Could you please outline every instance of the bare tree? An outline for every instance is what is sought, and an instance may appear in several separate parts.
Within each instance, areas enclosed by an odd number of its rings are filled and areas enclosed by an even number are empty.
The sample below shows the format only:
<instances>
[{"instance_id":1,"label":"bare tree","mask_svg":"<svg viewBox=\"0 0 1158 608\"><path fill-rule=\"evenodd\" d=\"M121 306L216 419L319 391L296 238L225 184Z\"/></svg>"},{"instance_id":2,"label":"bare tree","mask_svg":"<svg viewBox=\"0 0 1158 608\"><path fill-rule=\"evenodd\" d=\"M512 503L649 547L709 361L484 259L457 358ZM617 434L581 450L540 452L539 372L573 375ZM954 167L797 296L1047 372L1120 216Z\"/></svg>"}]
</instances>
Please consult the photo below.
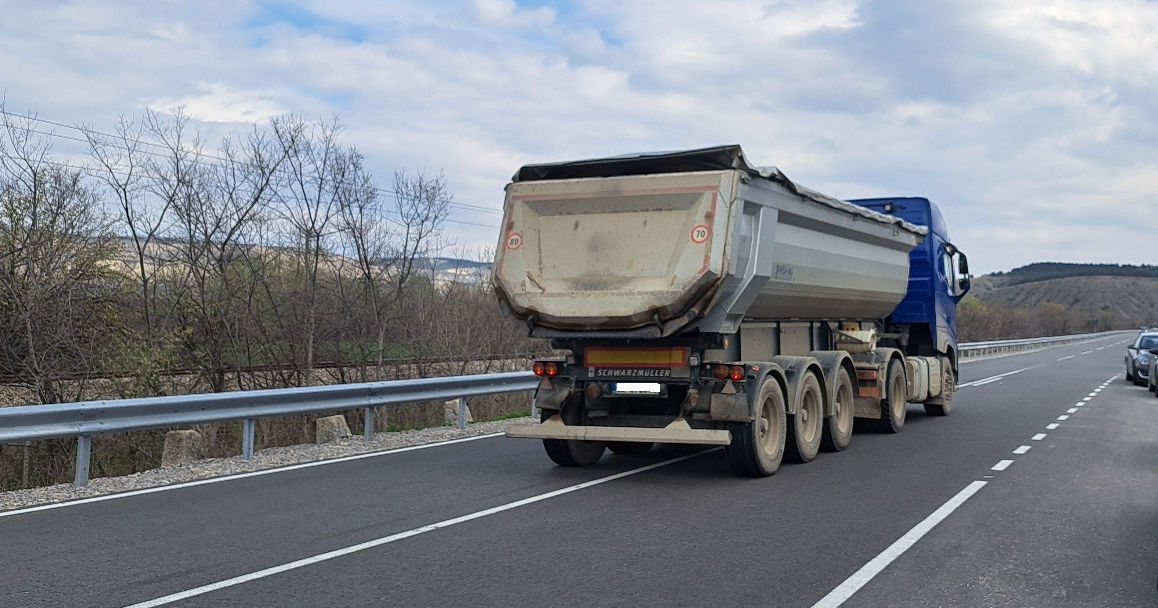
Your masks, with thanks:
<instances>
[{"instance_id":1,"label":"bare tree","mask_svg":"<svg viewBox=\"0 0 1158 608\"><path fill-rule=\"evenodd\" d=\"M96 373L107 354L109 334L117 331L109 306L116 281L105 268L112 251L112 236L95 192L83 181L81 172L56 163L50 157L50 143L36 136L28 120L15 119L4 113L0 138L0 252L0 334L4 339L0 347L0 372L25 379L43 404L78 398L87 378Z\"/></svg>"}]
</instances>

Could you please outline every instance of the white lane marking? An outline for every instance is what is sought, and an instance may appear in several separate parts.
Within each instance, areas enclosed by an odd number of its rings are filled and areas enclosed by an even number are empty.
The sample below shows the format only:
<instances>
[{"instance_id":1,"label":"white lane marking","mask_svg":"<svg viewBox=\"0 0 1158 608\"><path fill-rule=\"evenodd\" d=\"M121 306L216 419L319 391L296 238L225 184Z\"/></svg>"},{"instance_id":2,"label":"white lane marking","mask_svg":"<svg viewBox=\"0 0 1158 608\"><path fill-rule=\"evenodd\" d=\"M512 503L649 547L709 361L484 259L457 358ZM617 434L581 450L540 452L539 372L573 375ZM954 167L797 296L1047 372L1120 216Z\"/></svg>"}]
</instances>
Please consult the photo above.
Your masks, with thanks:
<instances>
[{"instance_id":1,"label":"white lane marking","mask_svg":"<svg viewBox=\"0 0 1158 608\"><path fill-rule=\"evenodd\" d=\"M1074 358L1074 355L1070 355L1068 356L1062 357L1056 360L1058 361L1058 362Z\"/></svg>"},{"instance_id":2,"label":"white lane marking","mask_svg":"<svg viewBox=\"0 0 1158 608\"><path fill-rule=\"evenodd\" d=\"M1088 402L1092 400L1092 398L1090 397L1084 397L1082 400L1082 402Z\"/></svg>"},{"instance_id":3,"label":"white lane marking","mask_svg":"<svg viewBox=\"0 0 1158 608\"><path fill-rule=\"evenodd\" d=\"M1080 355L1085 355L1089 354L1094 351L1088 350L1080 353Z\"/></svg>"},{"instance_id":4,"label":"white lane marking","mask_svg":"<svg viewBox=\"0 0 1158 608\"><path fill-rule=\"evenodd\" d=\"M1086 399L1091 399L1097 396L1098 393L1096 392L1092 392L1087 395Z\"/></svg>"},{"instance_id":5,"label":"white lane marking","mask_svg":"<svg viewBox=\"0 0 1158 608\"><path fill-rule=\"evenodd\" d=\"M1060 425L1056 423L1051 423L1045 426L1049 430L1053 430L1058 429Z\"/></svg>"},{"instance_id":6,"label":"white lane marking","mask_svg":"<svg viewBox=\"0 0 1158 608\"><path fill-rule=\"evenodd\" d=\"M1097 348L1094 350L1100 351L1105 349L1106 347L1107 346L1102 346Z\"/></svg>"},{"instance_id":7,"label":"white lane marking","mask_svg":"<svg viewBox=\"0 0 1158 608\"><path fill-rule=\"evenodd\" d=\"M992 467L991 466L991 470L998 471L1004 471L1015 461L1011 460L1001 460Z\"/></svg>"},{"instance_id":8,"label":"white lane marking","mask_svg":"<svg viewBox=\"0 0 1158 608\"><path fill-rule=\"evenodd\" d=\"M1082 407L1087 403L1085 402L1076 402L1073 407Z\"/></svg>"},{"instance_id":9,"label":"white lane marking","mask_svg":"<svg viewBox=\"0 0 1158 608\"><path fill-rule=\"evenodd\" d=\"M675 458L585 482L487 509L338 549L176 593L131 605L126 608L149 608L164 605L304 567L391 543L412 537L546 500L662 467L720 450L716 448Z\"/></svg>"},{"instance_id":10,"label":"white lane marking","mask_svg":"<svg viewBox=\"0 0 1158 608\"><path fill-rule=\"evenodd\" d=\"M503 432L438 442L354 455L281 467L212 478L99 496L59 503L42 505L16 510L0 512L0 518L22 514L99 502L185 488L296 470L362 459L443 446L490 438L503 436Z\"/></svg>"},{"instance_id":11,"label":"white lane marking","mask_svg":"<svg viewBox=\"0 0 1158 608\"><path fill-rule=\"evenodd\" d=\"M1022 455L1027 453L1032 447L1028 445L1023 445L1016 448L1013 452L1013 454Z\"/></svg>"},{"instance_id":12,"label":"white lane marking","mask_svg":"<svg viewBox=\"0 0 1158 608\"><path fill-rule=\"evenodd\" d=\"M1028 370L1035 366L1028 367L1019 369L974 381L958 385L958 388L974 386L979 386L993 382Z\"/></svg>"},{"instance_id":13,"label":"white lane marking","mask_svg":"<svg viewBox=\"0 0 1158 608\"><path fill-rule=\"evenodd\" d=\"M1040 441L1046 437L1047 437L1047 433L1036 433L1031 439L1031 440L1036 441Z\"/></svg>"},{"instance_id":14,"label":"white lane marking","mask_svg":"<svg viewBox=\"0 0 1158 608\"><path fill-rule=\"evenodd\" d=\"M945 519L989 482L977 480L971 483L879 554L855 572L811 607L814 608L837 608L854 595L878 574L915 544L938 524Z\"/></svg>"},{"instance_id":15,"label":"white lane marking","mask_svg":"<svg viewBox=\"0 0 1158 608\"><path fill-rule=\"evenodd\" d=\"M1068 420L1069 416L1067 415L1059 415L1056 419L1060 421L1064 421Z\"/></svg>"},{"instance_id":16,"label":"white lane marking","mask_svg":"<svg viewBox=\"0 0 1158 608\"><path fill-rule=\"evenodd\" d=\"M1078 410L1076 407L1074 408L1069 408L1067 411L1068 414L1073 414L1077 412Z\"/></svg>"}]
</instances>

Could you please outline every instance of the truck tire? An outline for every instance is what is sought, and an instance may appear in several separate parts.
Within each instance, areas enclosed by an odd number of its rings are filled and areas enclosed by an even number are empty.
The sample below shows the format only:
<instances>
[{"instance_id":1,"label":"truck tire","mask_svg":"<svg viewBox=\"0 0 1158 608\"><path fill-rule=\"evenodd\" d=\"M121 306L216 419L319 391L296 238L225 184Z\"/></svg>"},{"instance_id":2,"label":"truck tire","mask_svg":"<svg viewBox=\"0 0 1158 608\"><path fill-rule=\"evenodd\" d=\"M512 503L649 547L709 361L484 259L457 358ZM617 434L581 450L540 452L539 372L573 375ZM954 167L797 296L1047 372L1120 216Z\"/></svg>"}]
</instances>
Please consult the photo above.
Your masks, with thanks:
<instances>
[{"instance_id":1,"label":"truck tire","mask_svg":"<svg viewBox=\"0 0 1158 608\"><path fill-rule=\"evenodd\" d=\"M881 416L877 426L885 433L897 433L901 431L905 421L907 406L907 387L903 369L899 361L894 360L888 364L886 387L887 393L885 398L881 402Z\"/></svg>"},{"instance_id":2,"label":"truck tire","mask_svg":"<svg viewBox=\"0 0 1158 608\"><path fill-rule=\"evenodd\" d=\"M943 380L942 396L931 402L924 403L926 414L930 416L945 416L949 414L951 410L952 401L956 388L954 371L949 367Z\"/></svg>"},{"instance_id":3,"label":"truck tire","mask_svg":"<svg viewBox=\"0 0 1158 608\"><path fill-rule=\"evenodd\" d=\"M847 448L851 441L855 420L854 400L855 396L853 384L847 370L841 367L837 373L833 407L833 415L825 417L824 430L821 447L826 451L834 452L841 451Z\"/></svg>"},{"instance_id":4,"label":"truck tire","mask_svg":"<svg viewBox=\"0 0 1158 608\"><path fill-rule=\"evenodd\" d=\"M815 374L807 371L800 387L800 402L797 414L787 415L787 440L785 446L785 455L790 462L803 463L812 461L817 455L820 447L825 419L824 412L824 401L820 383Z\"/></svg>"},{"instance_id":5,"label":"truck tire","mask_svg":"<svg viewBox=\"0 0 1158 608\"><path fill-rule=\"evenodd\" d=\"M617 441L613 442L607 442L607 447L612 452L618 455L639 455L647 453L654 445L652 442L628 442Z\"/></svg>"},{"instance_id":6,"label":"truck tire","mask_svg":"<svg viewBox=\"0 0 1158 608\"><path fill-rule=\"evenodd\" d=\"M726 428L731 432L732 440L725 448L726 457L734 473L741 476L762 477L771 475L778 469L784 454L786 431L785 397L778 382L770 378L763 383L757 398L757 408L755 421L727 423Z\"/></svg>"},{"instance_id":7,"label":"truck tire","mask_svg":"<svg viewBox=\"0 0 1158 608\"><path fill-rule=\"evenodd\" d=\"M543 439L543 445L550 459L558 465L568 467L575 467L592 465L600 460L606 447L604 442L555 439ZM582 424L582 413L577 405L565 404L561 414L566 424ZM543 410L541 416L544 421L555 413L549 410Z\"/></svg>"}]
</instances>

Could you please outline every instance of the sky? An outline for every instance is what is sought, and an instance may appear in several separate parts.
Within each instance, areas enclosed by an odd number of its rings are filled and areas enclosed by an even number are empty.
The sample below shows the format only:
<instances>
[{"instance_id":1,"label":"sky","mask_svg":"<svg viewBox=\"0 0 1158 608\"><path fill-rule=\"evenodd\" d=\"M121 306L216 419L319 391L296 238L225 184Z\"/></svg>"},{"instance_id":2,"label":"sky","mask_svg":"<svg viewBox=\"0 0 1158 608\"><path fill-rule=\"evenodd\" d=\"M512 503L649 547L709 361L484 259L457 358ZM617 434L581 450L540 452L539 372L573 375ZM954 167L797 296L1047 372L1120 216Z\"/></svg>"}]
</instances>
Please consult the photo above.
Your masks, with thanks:
<instances>
[{"instance_id":1,"label":"sky","mask_svg":"<svg viewBox=\"0 0 1158 608\"><path fill-rule=\"evenodd\" d=\"M209 139L288 113L322 121L338 115L344 127L342 142L359 148L380 185L391 185L394 171L442 173L456 202L444 231L456 251L482 251L497 244L504 185L522 164L740 143L752 164L777 166L794 181L835 197L925 196L941 206L954 242L968 254L974 275L1006 270L1037 261L1158 264L1158 39L1158 3L1151 0L897 0L596 0L556 1L508 0L246 1L0 1L0 93L9 112L31 113L64 126L47 126L59 156L77 153L75 124L112 131L120 117L181 107Z\"/></svg>"}]
</instances>

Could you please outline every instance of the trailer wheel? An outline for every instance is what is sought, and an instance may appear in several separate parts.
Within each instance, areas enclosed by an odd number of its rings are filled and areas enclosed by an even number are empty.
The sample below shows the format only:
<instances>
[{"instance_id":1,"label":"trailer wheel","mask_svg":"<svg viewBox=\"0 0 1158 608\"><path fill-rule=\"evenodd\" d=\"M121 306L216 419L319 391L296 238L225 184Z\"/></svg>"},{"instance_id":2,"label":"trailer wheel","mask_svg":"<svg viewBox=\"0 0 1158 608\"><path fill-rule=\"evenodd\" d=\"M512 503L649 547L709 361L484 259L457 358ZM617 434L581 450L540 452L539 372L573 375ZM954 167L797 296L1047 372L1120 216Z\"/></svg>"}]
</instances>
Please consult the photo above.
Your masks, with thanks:
<instances>
[{"instance_id":1,"label":"trailer wheel","mask_svg":"<svg viewBox=\"0 0 1158 608\"><path fill-rule=\"evenodd\" d=\"M796 414L787 416L787 430L786 455L791 462L802 463L809 462L816 457L820 447L824 424L824 402L819 380L815 374L809 372L805 375L800 388L801 393L799 409Z\"/></svg>"},{"instance_id":2,"label":"trailer wheel","mask_svg":"<svg viewBox=\"0 0 1158 608\"><path fill-rule=\"evenodd\" d=\"M824 432L821 445L824 450L834 452L841 451L847 448L851 441L855 421L854 392L852 381L846 369L840 367L836 379L836 389L834 395L833 414L825 418Z\"/></svg>"},{"instance_id":3,"label":"trailer wheel","mask_svg":"<svg viewBox=\"0 0 1158 608\"><path fill-rule=\"evenodd\" d=\"M763 383L757 398L757 410L755 420L748 422L739 422L727 423L727 429L731 432L732 440L725 448L725 454L732 469L738 476L763 477L773 474L779 466L783 456L786 437L785 397L778 382L770 378Z\"/></svg>"},{"instance_id":4,"label":"trailer wheel","mask_svg":"<svg viewBox=\"0 0 1158 608\"><path fill-rule=\"evenodd\" d=\"M607 442L607 447L612 452L619 455L640 455L648 452L654 445L652 442L626 442L617 441L613 442Z\"/></svg>"},{"instance_id":5,"label":"trailer wheel","mask_svg":"<svg viewBox=\"0 0 1158 608\"><path fill-rule=\"evenodd\" d=\"M600 460L606 447L604 442L554 439L543 439L544 448L551 460L558 465L568 467L575 467L592 465ZM565 424L582 424L582 413L576 405L565 404L561 413ZM544 421L554 415L553 411L543 410L540 417Z\"/></svg>"},{"instance_id":6,"label":"trailer wheel","mask_svg":"<svg viewBox=\"0 0 1158 608\"><path fill-rule=\"evenodd\" d=\"M907 405L906 382L902 365L896 359L889 364L887 374L887 396L881 403L881 416L878 424L880 429L887 433L897 433L901 431L905 421Z\"/></svg>"},{"instance_id":7,"label":"trailer wheel","mask_svg":"<svg viewBox=\"0 0 1158 608\"><path fill-rule=\"evenodd\" d=\"M942 396L931 402L924 403L926 414L930 416L945 416L949 414L951 410L952 400L956 389L954 372L950 367L945 374L942 392Z\"/></svg>"}]
</instances>

